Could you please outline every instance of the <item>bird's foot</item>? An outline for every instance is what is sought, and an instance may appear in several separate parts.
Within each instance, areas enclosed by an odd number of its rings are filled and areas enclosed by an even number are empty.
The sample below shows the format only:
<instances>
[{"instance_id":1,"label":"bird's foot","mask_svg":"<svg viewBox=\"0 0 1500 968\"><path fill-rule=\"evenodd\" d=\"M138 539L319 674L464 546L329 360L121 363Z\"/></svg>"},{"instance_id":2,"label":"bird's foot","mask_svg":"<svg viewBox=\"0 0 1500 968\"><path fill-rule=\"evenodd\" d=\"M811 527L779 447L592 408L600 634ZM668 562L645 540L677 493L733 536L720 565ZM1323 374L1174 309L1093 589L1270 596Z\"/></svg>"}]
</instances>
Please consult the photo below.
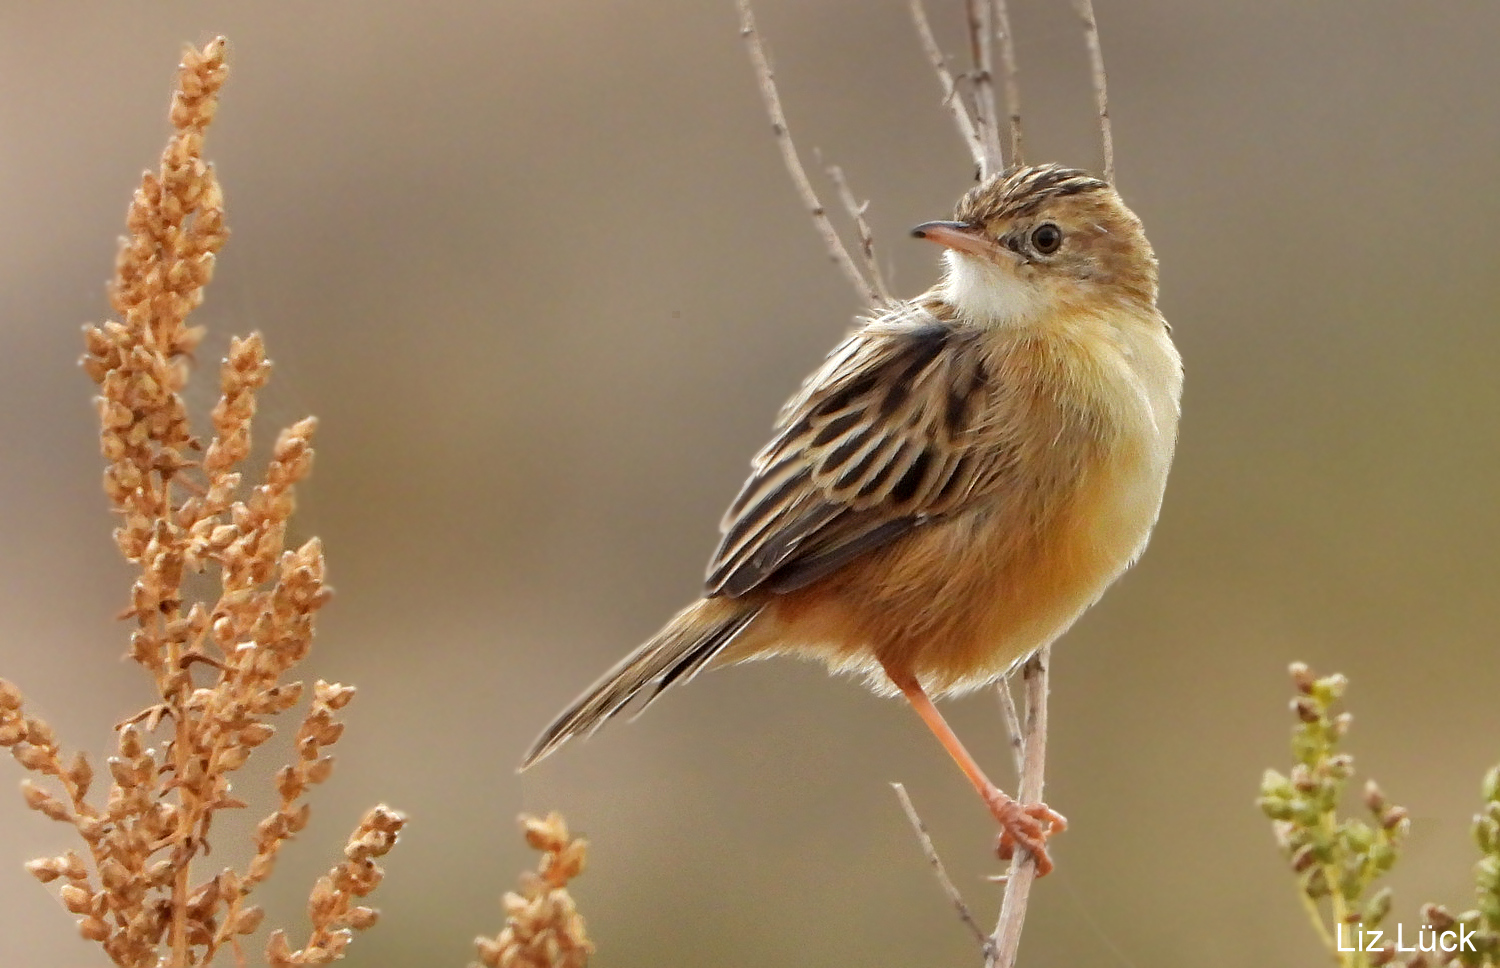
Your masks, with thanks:
<instances>
[{"instance_id":1,"label":"bird's foot","mask_svg":"<svg viewBox=\"0 0 1500 968\"><path fill-rule=\"evenodd\" d=\"M996 788L986 797L987 803L1002 829L997 841L997 854L1003 860L1011 860L1017 845L1024 847L1035 858L1037 877L1045 876L1055 867L1046 848L1047 839L1053 834L1067 829L1067 819L1042 802L1023 804Z\"/></svg>"}]
</instances>

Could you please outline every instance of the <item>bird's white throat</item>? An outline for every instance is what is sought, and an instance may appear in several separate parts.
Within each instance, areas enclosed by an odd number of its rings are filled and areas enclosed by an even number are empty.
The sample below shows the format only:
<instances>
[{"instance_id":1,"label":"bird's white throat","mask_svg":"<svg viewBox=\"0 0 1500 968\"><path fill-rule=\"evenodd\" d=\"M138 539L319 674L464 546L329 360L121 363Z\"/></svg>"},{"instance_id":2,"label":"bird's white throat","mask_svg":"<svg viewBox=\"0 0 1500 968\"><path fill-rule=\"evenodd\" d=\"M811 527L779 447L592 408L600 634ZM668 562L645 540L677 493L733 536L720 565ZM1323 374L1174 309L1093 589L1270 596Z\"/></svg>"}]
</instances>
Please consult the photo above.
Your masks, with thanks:
<instances>
[{"instance_id":1,"label":"bird's white throat","mask_svg":"<svg viewBox=\"0 0 1500 968\"><path fill-rule=\"evenodd\" d=\"M947 270L942 286L945 300L972 324L989 327L1018 325L1044 312L1045 295L1039 288L1018 277L1014 272L969 254L948 249L944 254Z\"/></svg>"}]
</instances>

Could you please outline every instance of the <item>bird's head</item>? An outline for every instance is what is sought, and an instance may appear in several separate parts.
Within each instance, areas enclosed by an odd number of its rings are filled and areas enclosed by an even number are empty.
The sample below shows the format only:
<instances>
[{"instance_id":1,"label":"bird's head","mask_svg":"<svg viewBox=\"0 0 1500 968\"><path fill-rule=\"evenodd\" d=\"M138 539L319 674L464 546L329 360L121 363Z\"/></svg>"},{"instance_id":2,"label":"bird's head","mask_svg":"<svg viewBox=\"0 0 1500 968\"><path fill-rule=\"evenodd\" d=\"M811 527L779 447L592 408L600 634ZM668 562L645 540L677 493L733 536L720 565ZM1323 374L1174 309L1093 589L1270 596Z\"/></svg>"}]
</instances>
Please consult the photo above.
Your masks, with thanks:
<instances>
[{"instance_id":1,"label":"bird's head","mask_svg":"<svg viewBox=\"0 0 1500 968\"><path fill-rule=\"evenodd\" d=\"M1019 325L1059 313L1131 303L1153 308L1157 293L1157 261L1138 220L1108 184L1080 170L1044 165L1015 168L982 181L959 201L953 221L928 222L913 228L913 235L946 246L947 275L936 292L963 317L982 326Z\"/></svg>"}]
</instances>

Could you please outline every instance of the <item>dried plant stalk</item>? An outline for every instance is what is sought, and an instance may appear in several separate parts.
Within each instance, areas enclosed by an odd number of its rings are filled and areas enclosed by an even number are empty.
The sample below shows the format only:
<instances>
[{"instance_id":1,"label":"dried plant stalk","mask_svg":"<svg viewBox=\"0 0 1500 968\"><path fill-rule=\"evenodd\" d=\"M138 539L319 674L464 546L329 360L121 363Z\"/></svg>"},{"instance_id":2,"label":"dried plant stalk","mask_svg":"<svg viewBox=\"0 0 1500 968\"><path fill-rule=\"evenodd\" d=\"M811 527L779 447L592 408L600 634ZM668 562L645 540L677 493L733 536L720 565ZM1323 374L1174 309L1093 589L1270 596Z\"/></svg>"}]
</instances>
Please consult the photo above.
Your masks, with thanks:
<instances>
[{"instance_id":1,"label":"dried plant stalk","mask_svg":"<svg viewBox=\"0 0 1500 968\"><path fill-rule=\"evenodd\" d=\"M975 122L958 89L952 74L947 65L947 60L933 33L922 0L910 0L909 7L911 16L924 52L943 89L943 103L949 112L960 138L964 141L980 177L988 175L986 151L977 131Z\"/></svg>"},{"instance_id":2,"label":"dried plant stalk","mask_svg":"<svg viewBox=\"0 0 1500 968\"><path fill-rule=\"evenodd\" d=\"M247 902L252 891L269 876L281 846L308 823L307 790L327 779L334 763L328 751L343 734L337 713L354 697L354 687L318 682L295 737L295 760L277 773L278 807L258 824L253 855L244 872L225 867L203 880L193 863L208 853L212 821L219 811L247 806L233 795L231 777L276 730L268 720L298 704L303 684L284 679L312 647L314 615L329 600L321 543L315 538L291 551L284 546L296 487L312 470L314 418L304 419L279 434L263 481L241 497L241 464L249 454L257 394L271 370L260 335L234 339L220 372L221 397L212 412L213 436L205 449L193 434L181 394L203 329L186 323L200 302L227 234L220 186L201 149L226 75L224 38L184 54L169 114L174 129L157 172L145 174L130 207L109 295L119 320L85 328L83 369L97 385L106 496L118 518L114 543L138 572L123 617L134 623L128 655L152 677L153 703L120 726L104 805L88 800L94 773L82 752L66 758L46 722L25 714L20 690L0 680L0 741L26 769L61 786L61 799L30 778L22 786L28 806L77 830L86 850L33 860L27 867L42 882L64 879L59 895L85 937L98 942L116 965L138 968L208 964L226 945L244 962L241 940L260 926L261 909ZM388 851L405 819L379 806L368 814L345 849L346 859L313 889L311 939L295 953L277 931L266 954L272 964L323 964L340 958L351 931L373 924L374 912L355 904L382 876L372 860ZM216 573L220 591L198 597L187 594L184 578L205 571Z\"/></svg>"},{"instance_id":3,"label":"dried plant stalk","mask_svg":"<svg viewBox=\"0 0 1500 968\"><path fill-rule=\"evenodd\" d=\"M1010 146L1009 151L1009 165L1013 167L1025 164L1022 137L1018 63L1016 57L1013 37L1006 0L994 0L994 11L997 34L1000 41L1000 54L1004 75L1005 100L1009 121Z\"/></svg>"},{"instance_id":4,"label":"dried plant stalk","mask_svg":"<svg viewBox=\"0 0 1500 968\"><path fill-rule=\"evenodd\" d=\"M284 968L288 966L326 964L341 958L355 931L372 927L378 918L378 911L355 903L353 899L365 897L375 889L383 878L383 871L374 861L392 848L406 819L382 804L369 810L351 835L345 849L345 859L317 881L309 896L308 909L313 925L308 942L301 948L292 950L283 930L274 930L266 947L266 958L271 968Z\"/></svg>"},{"instance_id":5,"label":"dried plant stalk","mask_svg":"<svg viewBox=\"0 0 1500 968\"><path fill-rule=\"evenodd\" d=\"M827 213L800 160L800 154L791 136L767 52L756 26L750 0L737 0L740 17L740 31L756 73L759 90L789 177L823 242L830 260L837 266L859 295L872 306L878 307L890 301L890 290L873 255L873 238L864 220L865 206L857 204L841 172L833 175L838 193L861 238L862 269L855 261Z\"/></svg>"},{"instance_id":6,"label":"dried plant stalk","mask_svg":"<svg viewBox=\"0 0 1500 968\"><path fill-rule=\"evenodd\" d=\"M1045 771L1051 645L1044 647L1026 661L1022 667L1026 714L1020 730L1022 759L1017 797L1021 803L1037 803L1042 801ZM985 968L1011 968L1015 964L1030 894L1037 870L1035 857L1023 847L1016 850L1006 880L1006 888L996 927L985 953ZM1000 682L1000 689L1009 689L1005 682Z\"/></svg>"},{"instance_id":7,"label":"dried plant stalk","mask_svg":"<svg viewBox=\"0 0 1500 968\"><path fill-rule=\"evenodd\" d=\"M561 815L553 812L544 819L523 815L520 819L527 845L544 853L536 871L522 874L519 893L508 892L502 902L508 918L499 935L474 939L480 959L472 968L583 968L594 949L567 885L584 870L588 841L572 838Z\"/></svg>"},{"instance_id":8,"label":"dried plant stalk","mask_svg":"<svg viewBox=\"0 0 1500 968\"><path fill-rule=\"evenodd\" d=\"M883 275L876 252L873 231L865 216L869 207L869 201L861 202L857 200L841 168L836 165L828 165L825 169L849 218L854 224L860 243L859 252L861 260L870 281L875 290L876 304L890 304L894 298Z\"/></svg>"},{"instance_id":9,"label":"dried plant stalk","mask_svg":"<svg viewBox=\"0 0 1500 968\"><path fill-rule=\"evenodd\" d=\"M908 820L937 879L962 920L977 939L985 968L1014 968L1031 889L1036 876L1036 859L1022 846L1015 851L1007 874L995 879L1005 882L1005 892L994 932L986 936L978 926L960 892L951 881L924 824L902 785L892 784ZM1044 647L1022 664L1025 704L1024 723L1018 715L1007 681L996 684L1015 755L1019 782L1017 799L1024 803L1041 802L1045 769L1050 656L1051 646Z\"/></svg>"},{"instance_id":10,"label":"dried plant stalk","mask_svg":"<svg viewBox=\"0 0 1500 968\"><path fill-rule=\"evenodd\" d=\"M970 77L973 88L974 121L983 156L982 168L986 175L1004 170L1000 140L997 102L994 85L994 42L996 34L993 21L995 12L990 0L965 0L966 15L972 67Z\"/></svg>"},{"instance_id":11,"label":"dried plant stalk","mask_svg":"<svg viewBox=\"0 0 1500 968\"><path fill-rule=\"evenodd\" d=\"M892 787L918 840L924 855L961 921L971 932L983 951L988 952L992 942L979 926L961 893L953 883L932 841L928 831L902 783L891 783Z\"/></svg>"},{"instance_id":12,"label":"dried plant stalk","mask_svg":"<svg viewBox=\"0 0 1500 968\"><path fill-rule=\"evenodd\" d=\"M1103 59L1099 28L1095 17L1092 0L1073 0L1074 7L1082 22L1086 43L1089 53L1100 133L1104 180L1113 184L1115 179L1112 127L1108 106L1107 75Z\"/></svg>"}]
</instances>

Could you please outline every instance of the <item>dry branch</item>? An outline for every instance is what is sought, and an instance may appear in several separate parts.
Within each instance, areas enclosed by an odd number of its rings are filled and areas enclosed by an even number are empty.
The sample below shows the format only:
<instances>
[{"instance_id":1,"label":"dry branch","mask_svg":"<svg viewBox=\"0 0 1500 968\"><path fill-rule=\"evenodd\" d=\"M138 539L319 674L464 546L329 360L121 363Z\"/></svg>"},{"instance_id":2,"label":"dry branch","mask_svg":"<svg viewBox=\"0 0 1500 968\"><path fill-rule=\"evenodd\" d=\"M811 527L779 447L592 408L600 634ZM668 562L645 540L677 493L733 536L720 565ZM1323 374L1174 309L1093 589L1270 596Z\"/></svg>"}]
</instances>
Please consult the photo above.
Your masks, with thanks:
<instances>
[{"instance_id":1,"label":"dry branch","mask_svg":"<svg viewBox=\"0 0 1500 968\"><path fill-rule=\"evenodd\" d=\"M1019 779L1024 770L1025 747L1021 723L1008 676L996 684L997 693L1001 706L1007 732L1008 744L1011 750L1016 777Z\"/></svg>"},{"instance_id":2,"label":"dry branch","mask_svg":"<svg viewBox=\"0 0 1500 968\"><path fill-rule=\"evenodd\" d=\"M1023 846L1018 845L1007 874L997 879L1005 881L1005 892L994 932L987 936L977 926L965 901L948 875L924 824L901 783L892 783L905 813L946 896L978 939L986 968L1013 968L1036 871L1035 857ZM1047 726L1048 674L1051 646L1045 647L1022 664L1025 698L1025 721L1019 719L1006 680L997 685L1012 746L1019 751L1017 763L1019 778L1017 800L1022 803L1040 803L1043 791L1046 754Z\"/></svg>"},{"instance_id":3,"label":"dry branch","mask_svg":"<svg viewBox=\"0 0 1500 968\"><path fill-rule=\"evenodd\" d=\"M972 66L971 79L974 90L974 116L976 131L983 155L982 174L986 176L1004 170L1000 141L998 111L994 85L994 43L993 10L990 0L965 0L966 18Z\"/></svg>"},{"instance_id":4,"label":"dry branch","mask_svg":"<svg viewBox=\"0 0 1500 968\"><path fill-rule=\"evenodd\" d=\"M1051 645L1049 645L1027 660L1023 667L1026 713L1023 729L1024 758L1017 797L1021 803L1039 803L1042 799L1044 783L1048 718L1047 710ZM1018 846L1008 874L1002 907L986 958L986 968L1012 968L1015 961L1032 885L1036 875L1035 857L1022 846Z\"/></svg>"},{"instance_id":5,"label":"dry branch","mask_svg":"<svg viewBox=\"0 0 1500 968\"><path fill-rule=\"evenodd\" d=\"M1073 0L1075 9L1083 23L1090 59L1102 145L1104 180L1113 185L1115 180L1112 130L1108 107L1107 81L1098 26L1094 13L1092 0Z\"/></svg>"},{"instance_id":6,"label":"dry branch","mask_svg":"<svg viewBox=\"0 0 1500 968\"><path fill-rule=\"evenodd\" d=\"M1009 122L1009 165L1013 167L1025 164L1022 141L1020 91L1018 76L1018 66L1014 46L1014 41L1006 0L994 0L996 29L1000 43L1000 55L1004 77L1004 92Z\"/></svg>"},{"instance_id":7,"label":"dry branch","mask_svg":"<svg viewBox=\"0 0 1500 968\"><path fill-rule=\"evenodd\" d=\"M897 795L906 816L913 829L926 859L932 867L939 882L964 924L968 926L987 956L992 939L987 936L973 916L961 894L948 875L945 867L932 842L925 824L917 812L903 784L898 782L891 784Z\"/></svg>"},{"instance_id":8,"label":"dry branch","mask_svg":"<svg viewBox=\"0 0 1500 968\"><path fill-rule=\"evenodd\" d=\"M836 230L809 179L789 130L765 47L756 29L750 0L737 0L741 21L741 35L745 42L756 73L759 88L785 166L797 192L822 239L830 259L839 268L861 296L873 306L882 302L881 286L864 276Z\"/></svg>"},{"instance_id":9,"label":"dry branch","mask_svg":"<svg viewBox=\"0 0 1500 968\"><path fill-rule=\"evenodd\" d=\"M850 220L854 223L860 242L860 257L880 303L891 303L894 298L881 270L875 250L873 232L865 216L870 202L859 202L854 195L841 168L836 165L828 165L826 171Z\"/></svg>"},{"instance_id":10,"label":"dry branch","mask_svg":"<svg viewBox=\"0 0 1500 968\"><path fill-rule=\"evenodd\" d=\"M965 144L981 177L985 174L985 152L977 134L974 121L958 90L953 76L947 65L947 60L936 40L921 0L909 0L910 12L925 54L943 89L943 103L948 110L958 132Z\"/></svg>"}]
</instances>

